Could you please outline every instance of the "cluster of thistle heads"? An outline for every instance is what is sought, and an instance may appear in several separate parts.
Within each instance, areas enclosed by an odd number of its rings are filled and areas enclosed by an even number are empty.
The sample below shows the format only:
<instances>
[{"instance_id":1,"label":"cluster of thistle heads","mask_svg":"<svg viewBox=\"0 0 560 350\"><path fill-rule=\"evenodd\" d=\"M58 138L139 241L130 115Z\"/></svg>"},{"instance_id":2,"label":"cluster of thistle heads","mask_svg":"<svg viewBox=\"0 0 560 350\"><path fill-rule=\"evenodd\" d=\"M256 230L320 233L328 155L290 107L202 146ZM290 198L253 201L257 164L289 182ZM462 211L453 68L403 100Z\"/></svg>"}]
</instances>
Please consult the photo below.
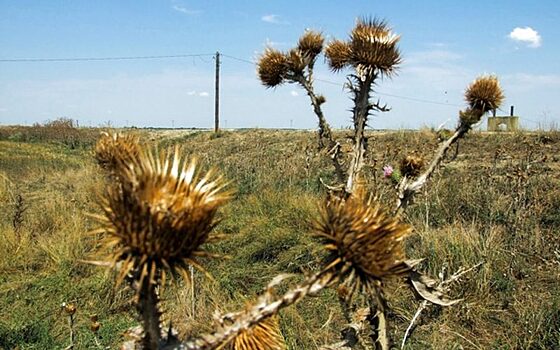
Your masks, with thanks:
<instances>
[{"instance_id":1,"label":"cluster of thistle heads","mask_svg":"<svg viewBox=\"0 0 560 350\"><path fill-rule=\"evenodd\" d=\"M203 175L197 171L195 162L182 159L177 148L174 153L156 151L141 147L137 139L119 134L106 134L101 137L96 148L96 156L101 166L112 164L112 168L103 168L112 174L113 181L108 186L102 198L101 204L103 215L99 216L101 227L98 232L104 232L106 249L110 252L109 260L114 264L120 262L119 282L127 277L141 285L144 278L155 284L164 284L166 272L187 276L189 266L203 270L199 257L212 256L202 247L216 238L212 231L218 223L216 212L232 196L223 178L211 171ZM327 252L323 268L353 292L370 290L389 277L400 275L408 269L405 260L402 240L410 231L410 227L384 211L379 205L374 205L359 191L348 199L332 198L322 206L320 217L314 221L314 235L320 238Z\"/></svg>"},{"instance_id":2,"label":"cluster of thistle heads","mask_svg":"<svg viewBox=\"0 0 560 350\"><path fill-rule=\"evenodd\" d=\"M324 52L330 67L333 71L339 71L345 68L354 68L358 75L375 74L382 76L392 76L401 61L401 56L398 46L399 36L393 33L387 22L376 19L359 19L351 33L349 40L333 40L325 46L325 39L321 33L307 30L300 39L297 46L287 52L282 52L268 47L258 61L258 74L261 81L266 87L276 87L285 82L297 82L304 76L306 69L312 69L318 55Z\"/></svg>"}]
</instances>

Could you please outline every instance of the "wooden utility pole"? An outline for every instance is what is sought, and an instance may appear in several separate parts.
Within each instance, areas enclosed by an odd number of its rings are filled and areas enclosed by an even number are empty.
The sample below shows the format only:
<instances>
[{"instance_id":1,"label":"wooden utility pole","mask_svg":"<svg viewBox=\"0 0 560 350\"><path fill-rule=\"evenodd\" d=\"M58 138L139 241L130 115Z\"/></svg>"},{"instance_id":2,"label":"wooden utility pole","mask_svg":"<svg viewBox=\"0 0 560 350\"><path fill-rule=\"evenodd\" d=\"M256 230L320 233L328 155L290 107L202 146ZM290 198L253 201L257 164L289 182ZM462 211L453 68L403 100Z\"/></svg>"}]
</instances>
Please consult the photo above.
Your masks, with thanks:
<instances>
[{"instance_id":1,"label":"wooden utility pole","mask_svg":"<svg viewBox=\"0 0 560 350\"><path fill-rule=\"evenodd\" d=\"M215 75L215 132L217 133L219 130L219 81L220 73L219 75L220 67L220 54L217 50L215 57L216 62Z\"/></svg>"}]
</instances>

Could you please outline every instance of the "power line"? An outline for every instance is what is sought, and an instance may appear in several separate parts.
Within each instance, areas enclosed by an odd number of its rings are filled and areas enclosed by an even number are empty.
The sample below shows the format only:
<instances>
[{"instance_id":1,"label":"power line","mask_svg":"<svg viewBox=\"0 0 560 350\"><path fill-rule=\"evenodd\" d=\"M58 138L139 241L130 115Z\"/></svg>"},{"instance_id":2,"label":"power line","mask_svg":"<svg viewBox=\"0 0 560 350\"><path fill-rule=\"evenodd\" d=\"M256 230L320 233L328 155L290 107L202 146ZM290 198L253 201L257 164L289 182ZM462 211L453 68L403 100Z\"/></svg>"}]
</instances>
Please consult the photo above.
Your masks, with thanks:
<instances>
[{"instance_id":1,"label":"power line","mask_svg":"<svg viewBox=\"0 0 560 350\"><path fill-rule=\"evenodd\" d=\"M421 99L405 96L386 93L376 92L379 95L397 98L411 101L416 102L433 104L440 105L456 107L464 107L459 105L441 102L423 99ZM225 54L222 54L222 56L239 61L247 63L254 65L256 62ZM345 85L340 83L328 80L315 78L316 81L318 81L329 84L343 87Z\"/></svg>"},{"instance_id":2,"label":"power line","mask_svg":"<svg viewBox=\"0 0 560 350\"><path fill-rule=\"evenodd\" d=\"M166 55L137 56L127 56L105 57L86 57L64 58L29 58L7 59L0 59L0 62L4 63L15 62L71 62L94 61L107 61L130 60L141 60L158 59L181 58L198 57L202 57L215 56L211 53L201 53L199 54L188 54Z\"/></svg>"}]
</instances>

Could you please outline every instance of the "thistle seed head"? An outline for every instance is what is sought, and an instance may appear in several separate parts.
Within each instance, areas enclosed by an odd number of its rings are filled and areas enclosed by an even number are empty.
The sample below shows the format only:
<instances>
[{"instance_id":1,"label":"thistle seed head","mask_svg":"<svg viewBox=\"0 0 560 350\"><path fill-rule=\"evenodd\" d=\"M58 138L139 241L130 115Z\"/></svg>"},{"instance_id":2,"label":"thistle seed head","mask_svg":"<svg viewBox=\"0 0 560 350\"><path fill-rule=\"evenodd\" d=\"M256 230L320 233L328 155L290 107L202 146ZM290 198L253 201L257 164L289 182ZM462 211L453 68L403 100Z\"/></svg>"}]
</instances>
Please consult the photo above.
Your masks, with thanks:
<instances>
[{"instance_id":1,"label":"thistle seed head","mask_svg":"<svg viewBox=\"0 0 560 350\"><path fill-rule=\"evenodd\" d=\"M258 74L259 78L264 85L269 88L275 87L282 84L284 82L285 76L288 71L288 59L285 54L277 50L271 48L267 48L264 53L259 59L257 66Z\"/></svg>"},{"instance_id":2,"label":"thistle seed head","mask_svg":"<svg viewBox=\"0 0 560 350\"><path fill-rule=\"evenodd\" d=\"M394 74L397 67L402 61L401 55L397 45L401 37L393 33L386 22L376 19L360 19L351 33L350 38L350 44L353 64L356 68L372 70L376 70L383 76L390 76Z\"/></svg>"},{"instance_id":3,"label":"thistle seed head","mask_svg":"<svg viewBox=\"0 0 560 350\"><path fill-rule=\"evenodd\" d=\"M382 286L382 282L387 279L404 274L410 268L405 262L403 243L403 238L411 232L410 226L400 222L397 218L385 213L378 204L372 206L364 200L364 196L353 195L345 200L335 197L324 206L320 219L315 224L315 235L321 239L328 253L325 264L325 269L331 269L348 289L348 299L358 290L371 292L376 288Z\"/></svg>"},{"instance_id":4,"label":"thistle seed head","mask_svg":"<svg viewBox=\"0 0 560 350\"><path fill-rule=\"evenodd\" d=\"M491 110L499 108L504 99L504 95L496 76L481 76L469 85L465 93L465 99L472 110L480 111L484 114Z\"/></svg>"},{"instance_id":5,"label":"thistle seed head","mask_svg":"<svg viewBox=\"0 0 560 350\"><path fill-rule=\"evenodd\" d=\"M212 171L203 176L198 175L194 160L189 163L181 159L177 147L173 157L155 152L141 150L137 158L127 165L122 172L123 181L120 186L111 187L107 190L102 203L103 215L100 220L103 230L106 234L106 248L112 248L111 261L115 264L122 261L118 283L131 272L135 272L134 277L142 286L142 282L147 276L150 284L157 283L159 278L165 283L165 270L187 276L188 265L202 269L196 258L210 255L202 249L202 245L212 239L210 233L217 224L216 213L219 207L227 201L230 194L223 191L225 184L221 177L215 176Z\"/></svg>"},{"instance_id":6,"label":"thistle seed head","mask_svg":"<svg viewBox=\"0 0 560 350\"><path fill-rule=\"evenodd\" d=\"M414 177L418 176L424 165L424 161L421 157L414 155L408 155L402 159L400 166L400 171L403 176Z\"/></svg>"},{"instance_id":7,"label":"thistle seed head","mask_svg":"<svg viewBox=\"0 0 560 350\"><path fill-rule=\"evenodd\" d=\"M233 341L233 350L285 350L286 348L285 342L280 330L277 317L273 316L266 319L249 329L241 332Z\"/></svg>"},{"instance_id":8,"label":"thistle seed head","mask_svg":"<svg viewBox=\"0 0 560 350\"><path fill-rule=\"evenodd\" d=\"M295 75L301 75L309 62L309 57L304 57L299 49L292 49L286 54L287 60L287 64L289 72L290 71Z\"/></svg>"},{"instance_id":9,"label":"thistle seed head","mask_svg":"<svg viewBox=\"0 0 560 350\"><path fill-rule=\"evenodd\" d=\"M299 40L297 48L304 56L308 56L312 60L316 58L322 51L324 42L324 38L322 34L318 32L312 31L306 31Z\"/></svg>"},{"instance_id":10,"label":"thistle seed head","mask_svg":"<svg viewBox=\"0 0 560 350\"><path fill-rule=\"evenodd\" d=\"M341 70L349 65L350 63L352 52L351 48L349 44L343 41L339 40L334 40L328 44L325 50L325 55L327 58L328 63L331 70L336 72Z\"/></svg>"},{"instance_id":11,"label":"thistle seed head","mask_svg":"<svg viewBox=\"0 0 560 350\"><path fill-rule=\"evenodd\" d=\"M103 132L96 144L94 157L101 168L109 172L118 174L122 166L138 156L139 150L139 141L137 137L129 134L111 133Z\"/></svg>"}]
</instances>

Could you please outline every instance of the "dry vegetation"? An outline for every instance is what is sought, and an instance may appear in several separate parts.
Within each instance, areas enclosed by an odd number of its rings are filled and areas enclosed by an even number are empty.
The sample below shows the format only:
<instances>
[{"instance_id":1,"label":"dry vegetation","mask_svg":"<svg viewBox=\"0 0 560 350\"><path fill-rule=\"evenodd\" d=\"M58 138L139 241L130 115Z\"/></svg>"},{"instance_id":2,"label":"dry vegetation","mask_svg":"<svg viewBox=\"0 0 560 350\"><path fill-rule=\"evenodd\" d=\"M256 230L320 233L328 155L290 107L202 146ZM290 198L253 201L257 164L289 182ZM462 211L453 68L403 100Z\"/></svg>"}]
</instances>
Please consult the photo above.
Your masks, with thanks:
<instances>
[{"instance_id":1,"label":"dry vegetation","mask_svg":"<svg viewBox=\"0 0 560 350\"><path fill-rule=\"evenodd\" d=\"M559 222L558 177L560 137L557 133L473 134L471 129L486 113L499 107L504 98L496 76L479 77L467 88L455 131L366 133L370 115L391 110L374 98L374 87L382 77L393 76L400 63L399 38L383 20L360 19L346 41L335 40L325 45L321 33L306 31L294 48L284 53L268 48L258 62L258 76L267 88L287 83L298 84L308 95L319 124L318 141L308 133L253 130L221 133L137 134L103 133L92 151L92 129L78 129L67 119L27 128L6 128L0 131L3 205L0 271L3 319L0 325L2 348L98 348L118 346L124 329L131 339L122 348L271 350L296 349L346 350L367 348L387 350L402 342L401 348L546 349L560 347L559 275L560 253L556 230ZM353 131L332 131L321 109L327 99L313 90L313 71L316 58L324 51L332 71L349 70L347 87L352 101ZM105 275L91 265L109 266ZM460 142L460 152L446 153ZM93 155L101 169L95 170Z\"/></svg>"},{"instance_id":2,"label":"dry vegetation","mask_svg":"<svg viewBox=\"0 0 560 350\"><path fill-rule=\"evenodd\" d=\"M427 194L418 196L405 218L415 230L407 242L409 258L424 257L420 268L436 277L444 266L447 274L483 261L483 265L454 284L449 294L464 301L447 309L431 305L421 317L406 348L552 349L559 346L560 311L560 245L556 231L560 223L559 199L560 137L556 132L499 134L473 133L463 140L458 158L440 169L428 186ZM102 193L103 179L94 163L91 149L75 150L57 143L0 141L2 215L1 219L0 300L0 347L32 349L62 348L69 344L67 318L59 306L64 302L76 302L76 348L89 349L97 347L89 316L97 314L101 325L97 341L113 348L122 342L121 334L135 323L132 290L113 289L113 275L78 261L92 256L97 240L84 234L96 226L86 213L99 213L96 193ZM183 155L197 155L204 169L214 165L234 185L237 197L223 208L223 220L215 230L229 237L208 247L213 252L229 255L234 259L206 261L214 282L195 272L196 289L193 302L190 288L181 282L167 288L163 295L164 320L172 319L181 335L210 331L214 310L225 312L240 309L277 274L317 271L323 250L310 236L309 221L317 215L324 189L319 180L333 178L330 161L316 151L316 142L308 132L252 130L214 134L199 132L171 138L156 133L156 142L162 150L180 144ZM336 339L345 321L333 292L327 291L280 313L280 327L290 349L312 349ZM383 177L383 165L398 166L402 154L429 155L438 143L437 134L427 130L418 132L372 133L365 166L368 185L388 207L395 204L394 185ZM390 301L393 338L400 340L420 302L412 301L409 290L393 285ZM17 230L12 219L21 217Z\"/></svg>"}]
</instances>

